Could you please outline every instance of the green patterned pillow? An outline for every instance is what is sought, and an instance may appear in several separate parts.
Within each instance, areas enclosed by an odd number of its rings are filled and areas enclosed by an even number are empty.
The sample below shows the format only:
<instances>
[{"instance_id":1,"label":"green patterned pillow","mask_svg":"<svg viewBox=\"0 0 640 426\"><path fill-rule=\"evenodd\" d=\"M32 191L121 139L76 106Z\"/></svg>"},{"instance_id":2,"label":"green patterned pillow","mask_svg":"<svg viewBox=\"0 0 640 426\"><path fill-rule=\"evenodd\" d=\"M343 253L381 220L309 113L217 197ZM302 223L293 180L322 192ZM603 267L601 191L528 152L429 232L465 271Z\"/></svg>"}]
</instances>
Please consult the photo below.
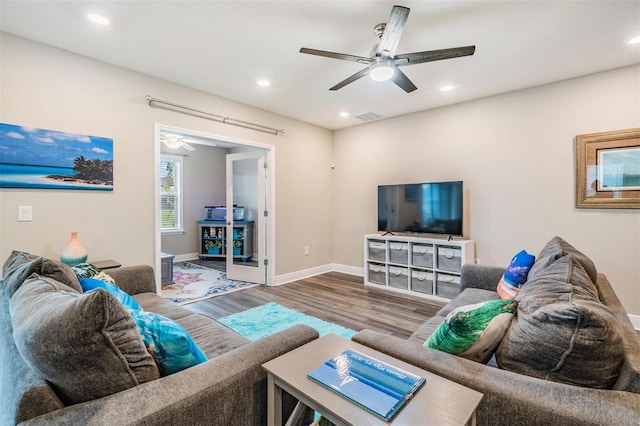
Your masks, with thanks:
<instances>
[{"instance_id":1,"label":"green patterned pillow","mask_svg":"<svg viewBox=\"0 0 640 426\"><path fill-rule=\"evenodd\" d=\"M83 263L70 267L75 273L78 279L83 278L91 278L100 280L117 286L115 280L110 276L104 272L100 269L88 263Z\"/></svg>"},{"instance_id":2,"label":"green patterned pillow","mask_svg":"<svg viewBox=\"0 0 640 426\"><path fill-rule=\"evenodd\" d=\"M488 363L507 330L517 307L517 300L491 300L476 304L463 306L456 309L449 313L445 319L424 344L424 346L460 356L477 362Z\"/></svg>"}]
</instances>

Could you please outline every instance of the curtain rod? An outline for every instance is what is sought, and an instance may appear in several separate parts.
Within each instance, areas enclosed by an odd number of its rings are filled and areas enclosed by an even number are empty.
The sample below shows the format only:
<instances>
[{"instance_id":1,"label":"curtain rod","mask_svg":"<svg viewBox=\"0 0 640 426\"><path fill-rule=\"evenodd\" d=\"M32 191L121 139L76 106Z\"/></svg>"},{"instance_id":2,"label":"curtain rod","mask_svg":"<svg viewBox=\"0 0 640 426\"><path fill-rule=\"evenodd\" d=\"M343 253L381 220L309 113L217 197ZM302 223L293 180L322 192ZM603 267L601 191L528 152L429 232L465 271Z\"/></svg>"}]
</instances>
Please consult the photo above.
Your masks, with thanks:
<instances>
[{"instance_id":1,"label":"curtain rod","mask_svg":"<svg viewBox=\"0 0 640 426\"><path fill-rule=\"evenodd\" d=\"M280 133L284 133L284 129L277 129L249 122L222 116L206 112L170 102L158 99L146 94L145 99L150 107L154 103L162 108L172 110L178 112L183 113L210 120L263 132L272 134L277 136Z\"/></svg>"}]
</instances>

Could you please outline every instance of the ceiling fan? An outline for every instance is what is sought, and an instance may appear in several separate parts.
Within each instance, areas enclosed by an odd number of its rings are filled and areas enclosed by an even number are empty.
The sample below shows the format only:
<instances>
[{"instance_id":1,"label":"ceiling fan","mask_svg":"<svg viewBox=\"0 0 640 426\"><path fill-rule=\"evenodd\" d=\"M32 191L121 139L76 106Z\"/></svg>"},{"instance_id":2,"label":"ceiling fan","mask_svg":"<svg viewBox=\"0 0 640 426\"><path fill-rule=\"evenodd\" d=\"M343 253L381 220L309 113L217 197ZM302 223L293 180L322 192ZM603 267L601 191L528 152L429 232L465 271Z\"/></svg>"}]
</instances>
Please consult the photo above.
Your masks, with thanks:
<instances>
[{"instance_id":1,"label":"ceiling fan","mask_svg":"<svg viewBox=\"0 0 640 426\"><path fill-rule=\"evenodd\" d=\"M465 56L473 55L475 51L475 46L470 46L401 54L395 54L401 36L410 11L410 8L395 5L392 9L387 23L377 24L374 28L374 33L380 38L380 42L373 47L369 57L365 57L306 48L301 48L299 53L302 53L367 64L367 67L342 81L329 89L335 91L369 74L373 80L380 81L391 80L408 93L418 89L411 81L399 68L405 66Z\"/></svg>"},{"instance_id":2,"label":"ceiling fan","mask_svg":"<svg viewBox=\"0 0 640 426\"><path fill-rule=\"evenodd\" d=\"M195 151L195 148L187 143L187 139L179 135L171 134L161 134L160 138L161 142L165 144L168 148L173 149L185 148L188 151Z\"/></svg>"}]
</instances>

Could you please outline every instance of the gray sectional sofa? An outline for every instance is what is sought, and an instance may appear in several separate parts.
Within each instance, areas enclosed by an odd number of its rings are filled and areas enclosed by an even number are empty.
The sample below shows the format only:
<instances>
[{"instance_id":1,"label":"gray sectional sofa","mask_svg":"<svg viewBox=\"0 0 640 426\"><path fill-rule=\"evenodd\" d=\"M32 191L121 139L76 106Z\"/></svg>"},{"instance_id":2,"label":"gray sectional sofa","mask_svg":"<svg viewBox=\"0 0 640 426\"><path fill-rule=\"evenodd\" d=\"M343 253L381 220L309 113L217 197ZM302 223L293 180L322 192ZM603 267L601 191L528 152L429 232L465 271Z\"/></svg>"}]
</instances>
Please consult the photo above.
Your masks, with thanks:
<instances>
[{"instance_id":1,"label":"gray sectional sofa","mask_svg":"<svg viewBox=\"0 0 640 426\"><path fill-rule=\"evenodd\" d=\"M101 372L83 373L86 362L81 356L94 348L73 348L72 329L80 316L85 324L98 320L98 344L112 345L112 340L123 336L123 330L105 330L105 325L120 313L113 307L111 295L100 290L94 296L98 306L108 306L103 315L77 310L60 324L60 310L70 301L72 305L80 298L68 268L58 262L15 251L5 264L0 296L0 425L34 425L41 424L98 425L266 425L266 374L261 367L263 363L317 338L317 331L307 326L298 325L256 342L251 342L213 320L185 309L156 295L153 269L148 266L126 267L107 271L122 289L128 293L147 311L155 312L175 320L186 329L208 357L208 361L165 377L148 377L143 380L127 374L144 363L147 355L129 355L125 363L119 351L115 362L125 365L124 390L78 403L68 403L69 395L42 377L30 364L58 360L60 369L69 368L66 378L81 380L70 389L81 396L92 395L87 391L79 389L93 378L106 386L115 383L122 365L110 366ZM40 354L30 354L27 361L19 349L34 343L27 340L36 338L45 341ZM285 394L282 412L289 414L297 401ZM30 312L37 309L48 310L39 320L42 324L24 324L37 316ZM130 325L132 320L122 316L114 326ZM78 365L64 365L67 358ZM69 354L59 355L65 349L70 349ZM33 331L37 328L45 329L45 333ZM55 363L47 368L59 368ZM46 371L54 377L56 372Z\"/></svg>"},{"instance_id":2,"label":"gray sectional sofa","mask_svg":"<svg viewBox=\"0 0 640 426\"><path fill-rule=\"evenodd\" d=\"M640 424L640 340L619 300L605 276L598 273L589 259L561 238L555 236L540 252L518 297L518 309L492 360L487 365L423 346L425 341L451 311L457 307L499 298L495 288L506 269L479 265L465 265L462 270L461 293L425 323L407 340L364 329L351 339L485 394L477 411L477 424L482 425L615 425L620 426Z\"/></svg>"}]
</instances>

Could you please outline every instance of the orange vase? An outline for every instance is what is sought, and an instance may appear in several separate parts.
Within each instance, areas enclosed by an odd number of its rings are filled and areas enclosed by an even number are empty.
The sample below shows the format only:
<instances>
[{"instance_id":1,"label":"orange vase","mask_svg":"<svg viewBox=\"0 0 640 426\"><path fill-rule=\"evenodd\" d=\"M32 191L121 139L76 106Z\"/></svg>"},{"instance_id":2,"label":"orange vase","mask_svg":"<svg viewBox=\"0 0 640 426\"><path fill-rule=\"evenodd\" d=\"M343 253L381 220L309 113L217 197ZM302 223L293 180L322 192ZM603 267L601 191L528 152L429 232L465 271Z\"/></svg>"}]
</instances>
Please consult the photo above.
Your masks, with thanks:
<instances>
[{"instance_id":1,"label":"orange vase","mask_svg":"<svg viewBox=\"0 0 640 426\"><path fill-rule=\"evenodd\" d=\"M77 232L71 232L71 239L61 252L60 259L62 262L70 266L74 266L78 264L83 263L87 260L88 255L86 250L83 246L78 239Z\"/></svg>"}]
</instances>

